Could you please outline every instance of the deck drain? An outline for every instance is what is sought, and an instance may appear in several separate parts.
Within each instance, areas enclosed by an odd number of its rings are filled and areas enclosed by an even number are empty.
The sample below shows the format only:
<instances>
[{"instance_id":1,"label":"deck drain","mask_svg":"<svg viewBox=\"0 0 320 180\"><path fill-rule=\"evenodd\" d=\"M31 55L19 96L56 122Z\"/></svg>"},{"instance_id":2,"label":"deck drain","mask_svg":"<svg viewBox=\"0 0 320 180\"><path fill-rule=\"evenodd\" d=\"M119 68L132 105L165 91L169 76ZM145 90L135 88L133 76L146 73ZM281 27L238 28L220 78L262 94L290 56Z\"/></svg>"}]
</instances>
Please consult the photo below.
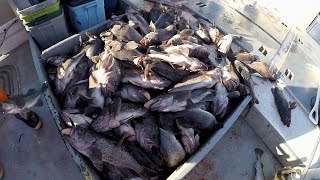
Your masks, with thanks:
<instances>
[{"instance_id":1,"label":"deck drain","mask_svg":"<svg viewBox=\"0 0 320 180\"><path fill-rule=\"evenodd\" d=\"M289 80L292 80L294 76L293 72L291 70L287 69L286 70L284 74Z\"/></svg>"},{"instance_id":2,"label":"deck drain","mask_svg":"<svg viewBox=\"0 0 320 180\"><path fill-rule=\"evenodd\" d=\"M8 94L9 96L13 96L19 94L19 85L20 87L18 75L17 71L15 67L11 65L6 65L1 67L0 68L0 88L4 89Z\"/></svg>"}]
</instances>

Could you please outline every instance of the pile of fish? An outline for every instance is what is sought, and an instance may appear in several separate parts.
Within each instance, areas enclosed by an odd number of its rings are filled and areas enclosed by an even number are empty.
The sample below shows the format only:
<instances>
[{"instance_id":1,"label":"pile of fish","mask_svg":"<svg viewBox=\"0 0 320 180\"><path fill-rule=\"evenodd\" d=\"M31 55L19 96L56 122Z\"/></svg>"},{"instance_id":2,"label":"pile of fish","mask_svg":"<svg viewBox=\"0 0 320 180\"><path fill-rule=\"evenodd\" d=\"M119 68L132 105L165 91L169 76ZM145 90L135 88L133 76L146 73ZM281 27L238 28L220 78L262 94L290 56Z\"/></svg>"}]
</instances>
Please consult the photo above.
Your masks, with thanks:
<instances>
[{"instance_id":1,"label":"pile of fish","mask_svg":"<svg viewBox=\"0 0 320 180\"><path fill-rule=\"evenodd\" d=\"M129 7L123 15L113 16L107 29L99 35L93 35L87 32L88 41L82 42L72 57L64 56L50 57L47 61L48 76L55 94L61 105L61 118L71 128L66 128L62 132L77 151L89 158L97 169L102 172L106 179L125 179L138 176L146 179L164 177L188 157L196 152L203 143L218 129L222 127L225 119L245 96L251 94L253 98L253 103L259 103L254 96L251 75L256 75L269 79L274 79L274 74L270 73L266 64L255 60L254 56L244 51L232 52L230 48L234 38L242 38L234 35L221 35L213 23L204 19L198 19L192 22L181 16L181 11L174 8L155 4L147 17Z\"/></svg>"}]
</instances>

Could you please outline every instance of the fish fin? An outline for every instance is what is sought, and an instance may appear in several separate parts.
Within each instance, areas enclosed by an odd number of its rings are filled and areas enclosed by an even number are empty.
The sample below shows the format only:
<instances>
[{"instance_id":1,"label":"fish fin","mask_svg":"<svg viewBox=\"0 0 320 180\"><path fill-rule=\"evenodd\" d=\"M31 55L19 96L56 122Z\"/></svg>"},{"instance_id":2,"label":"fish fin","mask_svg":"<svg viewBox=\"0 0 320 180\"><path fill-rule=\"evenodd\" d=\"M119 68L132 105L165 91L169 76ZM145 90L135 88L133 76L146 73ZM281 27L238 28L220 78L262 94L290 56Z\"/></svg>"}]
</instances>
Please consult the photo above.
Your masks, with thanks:
<instances>
[{"instance_id":1,"label":"fish fin","mask_svg":"<svg viewBox=\"0 0 320 180\"><path fill-rule=\"evenodd\" d=\"M103 171L103 163L102 162L100 163L101 162L97 163L99 162L94 162L92 161L93 164L96 169L100 171Z\"/></svg>"},{"instance_id":2,"label":"fish fin","mask_svg":"<svg viewBox=\"0 0 320 180\"><path fill-rule=\"evenodd\" d=\"M90 147L89 150L88 156L92 162L98 163L102 163L102 152L98 149L94 147Z\"/></svg>"},{"instance_id":3,"label":"fish fin","mask_svg":"<svg viewBox=\"0 0 320 180\"><path fill-rule=\"evenodd\" d=\"M83 94L79 94L80 98L85 101L89 101L93 99L92 98L88 96Z\"/></svg>"},{"instance_id":4,"label":"fish fin","mask_svg":"<svg viewBox=\"0 0 320 180\"><path fill-rule=\"evenodd\" d=\"M92 62L94 62L96 64L100 62L101 60L100 56L94 56L91 58Z\"/></svg>"},{"instance_id":5,"label":"fish fin","mask_svg":"<svg viewBox=\"0 0 320 180\"><path fill-rule=\"evenodd\" d=\"M297 107L297 103L295 102L289 102L289 107L287 108L291 109L291 110L296 108Z\"/></svg>"},{"instance_id":6,"label":"fish fin","mask_svg":"<svg viewBox=\"0 0 320 180\"><path fill-rule=\"evenodd\" d=\"M258 148L255 148L254 150L257 158L261 158L264 152L262 152L264 151Z\"/></svg>"},{"instance_id":7,"label":"fish fin","mask_svg":"<svg viewBox=\"0 0 320 180\"><path fill-rule=\"evenodd\" d=\"M232 91L234 92L229 92L227 96L229 99L236 99L240 97L241 96L239 91Z\"/></svg>"},{"instance_id":8,"label":"fish fin","mask_svg":"<svg viewBox=\"0 0 320 180\"><path fill-rule=\"evenodd\" d=\"M149 27L152 32L155 32L156 31L156 27L154 23L151 21L150 20L150 24Z\"/></svg>"},{"instance_id":9,"label":"fish fin","mask_svg":"<svg viewBox=\"0 0 320 180\"><path fill-rule=\"evenodd\" d=\"M131 25L133 28L136 24L132 21L130 19L128 23L130 27Z\"/></svg>"},{"instance_id":10,"label":"fish fin","mask_svg":"<svg viewBox=\"0 0 320 180\"><path fill-rule=\"evenodd\" d=\"M130 50L136 49L139 45L135 42L133 41L131 41L127 43L124 47L125 49Z\"/></svg>"},{"instance_id":11,"label":"fish fin","mask_svg":"<svg viewBox=\"0 0 320 180\"><path fill-rule=\"evenodd\" d=\"M119 141L116 146L119 147L121 146L123 142L128 136L128 134L123 134L125 135L122 135L121 139Z\"/></svg>"}]
</instances>

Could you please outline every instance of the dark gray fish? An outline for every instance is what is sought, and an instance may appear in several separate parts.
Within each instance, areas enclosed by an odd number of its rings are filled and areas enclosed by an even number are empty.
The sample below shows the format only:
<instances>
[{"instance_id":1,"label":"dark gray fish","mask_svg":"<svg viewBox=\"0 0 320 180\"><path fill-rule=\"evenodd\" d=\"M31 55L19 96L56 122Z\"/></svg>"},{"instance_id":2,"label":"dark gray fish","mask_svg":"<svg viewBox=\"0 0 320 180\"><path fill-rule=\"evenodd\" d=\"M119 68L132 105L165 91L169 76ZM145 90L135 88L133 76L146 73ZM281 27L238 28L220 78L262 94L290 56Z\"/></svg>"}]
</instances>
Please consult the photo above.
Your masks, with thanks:
<instances>
[{"instance_id":1,"label":"dark gray fish","mask_svg":"<svg viewBox=\"0 0 320 180\"><path fill-rule=\"evenodd\" d=\"M89 39L85 48L83 49L87 49L86 52L86 56L90 59L92 59L92 57L99 55L99 54L103 48L103 43L100 38L93 35L87 32L86 34L89 38Z\"/></svg>"},{"instance_id":2,"label":"dark gray fish","mask_svg":"<svg viewBox=\"0 0 320 180\"><path fill-rule=\"evenodd\" d=\"M121 23L123 24L115 24L110 31L112 32L114 36L115 36L120 40L127 42L133 41L137 43L140 43L141 39L143 38L134 28L127 24Z\"/></svg>"},{"instance_id":3,"label":"dark gray fish","mask_svg":"<svg viewBox=\"0 0 320 180\"><path fill-rule=\"evenodd\" d=\"M114 57L120 60L126 60L131 61L136 57L138 57L142 55L142 53L137 50L138 44L137 44L133 41L126 43L113 40L115 41L110 41L106 44L105 45L106 49L109 50Z\"/></svg>"},{"instance_id":4,"label":"dark gray fish","mask_svg":"<svg viewBox=\"0 0 320 180\"><path fill-rule=\"evenodd\" d=\"M177 122L178 123L186 125L186 126L196 128L200 130L209 130L214 128L214 127L217 123L215 116L212 114L211 113L199 108L196 108L192 109L187 109L187 110L175 113L170 113L171 116L175 117L175 118Z\"/></svg>"},{"instance_id":5,"label":"dark gray fish","mask_svg":"<svg viewBox=\"0 0 320 180\"><path fill-rule=\"evenodd\" d=\"M168 87L172 84L171 81L154 74L149 74L147 79L146 80L143 76L143 73L140 71L133 70L129 70L125 72L124 73L122 79L122 83L126 83L130 82L130 83L135 85L141 87L148 89L156 89L161 90Z\"/></svg>"},{"instance_id":6,"label":"dark gray fish","mask_svg":"<svg viewBox=\"0 0 320 180\"><path fill-rule=\"evenodd\" d=\"M62 104L65 109L73 109L82 104L83 102L90 101L91 99L88 95L88 81L79 81L66 92L65 95L63 99L63 103Z\"/></svg>"},{"instance_id":7,"label":"dark gray fish","mask_svg":"<svg viewBox=\"0 0 320 180\"><path fill-rule=\"evenodd\" d=\"M221 64L222 68L222 81L225 86L228 90L229 91L235 91L239 85L240 84L240 80L238 76L235 72L235 70L231 63L226 57L222 57L222 60Z\"/></svg>"},{"instance_id":8,"label":"dark gray fish","mask_svg":"<svg viewBox=\"0 0 320 180\"><path fill-rule=\"evenodd\" d=\"M245 85L249 88L251 96L252 96L252 102L257 103L255 104L259 104L259 102L256 97L254 91L253 87L253 83L250 73L249 69L242 63L240 61L236 60L234 61L234 65L236 69L239 73L243 79Z\"/></svg>"},{"instance_id":9,"label":"dark gray fish","mask_svg":"<svg viewBox=\"0 0 320 180\"><path fill-rule=\"evenodd\" d=\"M134 122L136 135L137 140L142 148L146 150L147 152L151 153L159 148L159 128L157 123L157 119L153 116L147 116L140 119L137 119L132 122Z\"/></svg>"},{"instance_id":10,"label":"dark gray fish","mask_svg":"<svg viewBox=\"0 0 320 180\"><path fill-rule=\"evenodd\" d=\"M186 29L182 30L179 34L174 35L171 39L170 38L166 44L166 46L174 45L173 46L184 44L182 43L185 41L189 41L193 43L198 43L198 40L192 36L194 33L194 31L190 29Z\"/></svg>"},{"instance_id":11,"label":"dark gray fish","mask_svg":"<svg viewBox=\"0 0 320 180\"><path fill-rule=\"evenodd\" d=\"M89 127L90 123L93 121L90 117L86 116L83 114L81 114L79 110L75 109L72 109L68 110L62 110L60 114L61 117L64 122L70 127L76 126Z\"/></svg>"},{"instance_id":12,"label":"dark gray fish","mask_svg":"<svg viewBox=\"0 0 320 180\"><path fill-rule=\"evenodd\" d=\"M139 28L143 36L144 35L145 35L149 33L150 32L149 25L147 22L139 12L135 10L130 7L127 8L125 13L127 17L129 20L130 21L137 25L138 25Z\"/></svg>"},{"instance_id":13,"label":"dark gray fish","mask_svg":"<svg viewBox=\"0 0 320 180\"><path fill-rule=\"evenodd\" d=\"M103 94L102 93L101 87L96 87L98 88L90 88L89 91L89 96L91 99L88 103L88 107L99 108L102 110L104 106L105 102L105 98Z\"/></svg>"},{"instance_id":14,"label":"dark gray fish","mask_svg":"<svg viewBox=\"0 0 320 180\"><path fill-rule=\"evenodd\" d=\"M127 168L122 168L116 167L108 163L103 162L103 172L106 172L106 174L103 174L103 178L106 178L103 180L118 180L134 178L135 176L131 170Z\"/></svg>"},{"instance_id":15,"label":"dark gray fish","mask_svg":"<svg viewBox=\"0 0 320 180\"><path fill-rule=\"evenodd\" d=\"M200 137L197 133L196 135L194 129L190 126L183 124L179 124L182 122L178 121L177 120L177 125L180 131L182 144L183 144L185 151L190 154L194 154L197 150L200 145Z\"/></svg>"},{"instance_id":16,"label":"dark gray fish","mask_svg":"<svg viewBox=\"0 0 320 180\"><path fill-rule=\"evenodd\" d=\"M210 53L206 47L196 44L192 43L194 44L185 44L176 46L172 46L165 49L164 51L169 54L179 54L190 57L192 57L202 60L200 59L204 59L208 58Z\"/></svg>"},{"instance_id":17,"label":"dark gray fish","mask_svg":"<svg viewBox=\"0 0 320 180\"><path fill-rule=\"evenodd\" d=\"M183 55L177 54L160 54L156 53L158 54L148 54L147 57L160 59L174 65L179 66L179 69L184 70L186 70L192 72L205 71L208 69L206 65L202 62L195 58L189 57Z\"/></svg>"},{"instance_id":18,"label":"dark gray fish","mask_svg":"<svg viewBox=\"0 0 320 180\"><path fill-rule=\"evenodd\" d=\"M222 117L225 113L227 109L228 103L229 103L228 92L225 86L221 83L217 83L214 87L216 94L212 102L212 104L211 108L214 116L217 117Z\"/></svg>"},{"instance_id":19,"label":"dark gray fish","mask_svg":"<svg viewBox=\"0 0 320 180\"><path fill-rule=\"evenodd\" d=\"M181 81L183 77L184 77L191 73L190 72L183 70L181 70L177 67L174 68L174 66L162 61L160 60L162 59L151 58L145 57L141 57L139 58L134 60L135 64L140 65L138 66L143 66L145 75L151 71L157 74L170 80L175 84Z\"/></svg>"},{"instance_id":20,"label":"dark gray fish","mask_svg":"<svg viewBox=\"0 0 320 180\"><path fill-rule=\"evenodd\" d=\"M46 82L44 82L39 89L30 89L26 94L18 95L12 97L11 96L9 100L0 103L0 112L10 114L17 114L21 112L28 111L33 107L42 105L41 96L43 92L47 89L47 85Z\"/></svg>"},{"instance_id":21,"label":"dark gray fish","mask_svg":"<svg viewBox=\"0 0 320 180\"><path fill-rule=\"evenodd\" d=\"M160 4L156 3L154 3L152 9L150 10L148 18L149 22L153 22L154 23L158 20L159 16L163 13L165 9L164 9L165 7Z\"/></svg>"},{"instance_id":22,"label":"dark gray fish","mask_svg":"<svg viewBox=\"0 0 320 180\"><path fill-rule=\"evenodd\" d=\"M152 111L165 112L176 112L185 110L188 104L188 101L191 96L191 91L182 91L178 92L173 92L161 94L152 99L144 104L144 107Z\"/></svg>"},{"instance_id":23,"label":"dark gray fish","mask_svg":"<svg viewBox=\"0 0 320 180\"><path fill-rule=\"evenodd\" d=\"M267 64L267 63L260 61L256 61L249 64L245 64L249 67L249 70L251 73L253 75L267 79L272 80L274 81L276 78L276 73L271 69L270 68Z\"/></svg>"},{"instance_id":24,"label":"dark gray fish","mask_svg":"<svg viewBox=\"0 0 320 180\"><path fill-rule=\"evenodd\" d=\"M160 128L160 151L163 157L166 162L167 166L171 167L175 167L176 166L185 158L186 154L182 146L176 138L174 134L171 132L167 130Z\"/></svg>"},{"instance_id":25,"label":"dark gray fish","mask_svg":"<svg viewBox=\"0 0 320 180\"><path fill-rule=\"evenodd\" d=\"M202 26L208 33L209 37L210 37L212 42L214 43L212 44L217 44L219 40L220 36L220 34L219 30L214 26L215 25L205 20L200 18L199 21L200 21Z\"/></svg>"},{"instance_id":26,"label":"dark gray fish","mask_svg":"<svg viewBox=\"0 0 320 180\"><path fill-rule=\"evenodd\" d=\"M178 21L177 19L175 23L178 31L181 31L185 29L189 29L190 27L188 20L187 20L183 17L178 17Z\"/></svg>"},{"instance_id":27,"label":"dark gray fish","mask_svg":"<svg viewBox=\"0 0 320 180\"><path fill-rule=\"evenodd\" d=\"M208 71L190 75L190 76L185 77L182 81L174 86L170 91L171 92L175 92L188 90L192 90L204 88L209 88L213 87L216 83L220 81L221 77L221 72L220 68L215 68L215 69Z\"/></svg>"},{"instance_id":28,"label":"dark gray fish","mask_svg":"<svg viewBox=\"0 0 320 180\"><path fill-rule=\"evenodd\" d=\"M126 151L122 148L115 145L113 141L99 136L91 131L78 126L74 128L70 129L70 128L62 130L62 134L68 136L67 139L70 143L77 151L86 156L92 161L97 168L101 170L103 166L103 162L106 162L117 167L124 168L128 168L134 171L139 175L146 178L146 173L148 170L144 167L139 164L130 153Z\"/></svg>"},{"instance_id":29,"label":"dark gray fish","mask_svg":"<svg viewBox=\"0 0 320 180\"><path fill-rule=\"evenodd\" d=\"M203 24L199 21L196 22L192 23L191 22L191 27L197 36L201 38L201 40L202 40L207 43L208 43L212 42L210 41L210 37L208 33Z\"/></svg>"},{"instance_id":30,"label":"dark gray fish","mask_svg":"<svg viewBox=\"0 0 320 180\"><path fill-rule=\"evenodd\" d=\"M137 162L145 167L147 167L151 169L151 170L160 171L161 171L161 169L157 164L152 161L152 158L150 158L151 154L147 153L141 148L140 148L138 144L132 143L127 143L125 146L132 155L137 161Z\"/></svg>"},{"instance_id":31,"label":"dark gray fish","mask_svg":"<svg viewBox=\"0 0 320 180\"><path fill-rule=\"evenodd\" d=\"M105 132L118 127L121 125L126 123L135 118L142 116L147 113L148 110L146 109L142 106L138 104L121 102L120 105L114 105L114 104L109 107L106 107L103 111L101 115L91 123L91 128L97 132ZM112 108L110 107L113 106Z\"/></svg>"},{"instance_id":32,"label":"dark gray fish","mask_svg":"<svg viewBox=\"0 0 320 180\"><path fill-rule=\"evenodd\" d=\"M134 129L129 123L125 123L123 124L122 124L118 127L114 129L114 132L120 137L121 137L120 141L118 143L120 146L124 140L126 140L130 142L136 141L136 134Z\"/></svg>"},{"instance_id":33,"label":"dark gray fish","mask_svg":"<svg viewBox=\"0 0 320 180\"><path fill-rule=\"evenodd\" d=\"M250 63L255 61L256 59L252 54L244 51L240 51L242 52L232 53L228 53L227 55L229 59L233 62L236 60L237 60L244 63Z\"/></svg>"},{"instance_id":34,"label":"dark gray fish","mask_svg":"<svg viewBox=\"0 0 320 180\"><path fill-rule=\"evenodd\" d=\"M220 37L219 41L217 45L219 53L220 51L223 54L227 54L229 51L231 46L232 40L238 38L236 39L241 39L242 37L243 36L230 35L227 35L223 36L221 39Z\"/></svg>"},{"instance_id":35,"label":"dark gray fish","mask_svg":"<svg viewBox=\"0 0 320 180\"><path fill-rule=\"evenodd\" d=\"M66 87L74 76L74 72L76 69L80 61L86 60L87 57L86 57L84 53L80 54L78 54L75 56L67 60L63 63L58 66L57 71L57 76L54 82L55 86L55 91L56 95L60 95L65 91Z\"/></svg>"},{"instance_id":36,"label":"dark gray fish","mask_svg":"<svg viewBox=\"0 0 320 180\"><path fill-rule=\"evenodd\" d=\"M297 106L296 102L288 102L283 94L282 90L277 86L276 86L271 89L271 90L274 96L275 103L282 121L285 126L289 127L291 123L291 110L295 108Z\"/></svg>"},{"instance_id":37,"label":"dark gray fish","mask_svg":"<svg viewBox=\"0 0 320 180\"><path fill-rule=\"evenodd\" d=\"M155 31L151 32L146 35L141 39L140 44L146 46L155 45L159 45L173 37L176 33L176 31L175 26L171 25L170 25L163 29L155 29Z\"/></svg>"},{"instance_id":38,"label":"dark gray fish","mask_svg":"<svg viewBox=\"0 0 320 180\"><path fill-rule=\"evenodd\" d=\"M66 61L68 59L67 56L53 56L49 58L48 58L46 62L48 62L46 63L54 66L58 66L62 63Z\"/></svg>"},{"instance_id":39,"label":"dark gray fish","mask_svg":"<svg viewBox=\"0 0 320 180\"><path fill-rule=\"evenodd\" d=\"M175 19L176 10L172 8L166 8L165 7L164 12L161 13L156 22L154 22L154 24L157 29L162 28L164 28L169 25L172 24Z\"/></svg>"},{"instance_id":40,"label":"dark gray fish","mask_svg":"<svg viewBox=\"0 0 320 180\"><path fill-rule=\"evenodd\" d=\"M259 148L255 148L254 150L256 158L257 159L255 163L255 171L256 169L255 176L255 180L265 180L264 174L263 172L263 168L262 159L261 159L264 152L260 149Z\"/></svg>"},{"instance_id":41,"label":"dark gray fish","mask_svg":"<svg viewBox=\"0 0 320 180\"><path fill-rule=\"evenodd\" d=\"M201 102L212 101L213 97L214 97L215 93L212 89L197 89L192 91L190 99L193 104L196 104Z\"/></svg>"},{"instance_id":42,"label":"dark gray fish","mask_svg":"<svg viewBox=\"0 0 320 180\"><path fill-rule=\"evenodd\" d=\"M77 65L72 74L71 78L69 82L65 88L64 92L63 92L62 96L64 96L67 91L78 82L82 80L83 80L88 77L89 69L88 59L86 58L84 58L80 60L80 61Z\"/></svg>"},{"instance_id":43,"label":"dark gray fish","mask_svg":"<svg viewBox=\"0 0 320 180\"><path fill-rule=\"evenodd\" d=\"M144 103L150 100L151 98L149 92L140 87L129 84L122 84L120 88L117 93L122 99L134 102L143 103Z\"/></svg>"}]
</instances>

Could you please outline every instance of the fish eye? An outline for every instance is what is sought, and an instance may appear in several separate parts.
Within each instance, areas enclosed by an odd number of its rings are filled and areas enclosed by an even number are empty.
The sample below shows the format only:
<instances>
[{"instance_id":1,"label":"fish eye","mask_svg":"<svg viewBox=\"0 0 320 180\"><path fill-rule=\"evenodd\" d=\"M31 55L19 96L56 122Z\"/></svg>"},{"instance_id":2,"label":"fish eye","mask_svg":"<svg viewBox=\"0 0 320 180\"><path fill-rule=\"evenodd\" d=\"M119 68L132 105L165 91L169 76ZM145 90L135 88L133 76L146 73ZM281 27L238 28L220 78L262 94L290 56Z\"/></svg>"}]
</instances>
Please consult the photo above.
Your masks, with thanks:
<instances>
[{"instance_id":1,"label":"fish eye","mask_svg":"<svg viewBox=\"0 0 320 180\"><path fill-rule=\"evenodd\" d=\"M116 86L119 84L116 82L114 82L113 85Z\"/></svg>"},{"instance_id":2,"label":"fish eye","mask_svg":"<svg viewBox=\"0 0 320 180\"><path fill-rule=\"evenodd\" d=\"M85 131L84 128L80 128L79 131L82 135Z\"/></svg>"}]
</instances>

